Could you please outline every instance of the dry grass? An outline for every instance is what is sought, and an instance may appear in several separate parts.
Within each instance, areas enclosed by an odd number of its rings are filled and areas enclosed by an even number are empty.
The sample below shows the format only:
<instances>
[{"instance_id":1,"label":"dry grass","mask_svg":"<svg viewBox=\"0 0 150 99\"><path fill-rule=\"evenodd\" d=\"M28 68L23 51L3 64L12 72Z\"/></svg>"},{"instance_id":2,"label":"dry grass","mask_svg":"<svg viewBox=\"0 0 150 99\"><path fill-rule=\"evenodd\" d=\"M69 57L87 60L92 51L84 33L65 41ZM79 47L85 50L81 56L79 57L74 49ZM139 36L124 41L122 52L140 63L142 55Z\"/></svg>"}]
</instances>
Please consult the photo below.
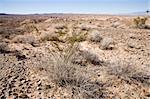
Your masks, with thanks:
<instances>
[{"instance_id":1,"label":"dry grass","mask_svg":"<svg viewBox=\"0 0 150 99\"><path fill-rule=\"evenodd\" d=\"M12 42L17 43L29 44L33 45L37 43L38 43L38 41L34 36L30 35L20 35L16 36L15 38L13 38Z\"/></svg>"},{"instance_id":2,"label":"dry grass","mask_svg":"<svg viewBox=\"0 0 150 99\"><path fill-rule=\"evenodd\" d=\"M150 75L146 69L142 67L139 69L133 65L128 63L129 64L114 63L116 64L110 64L108 71L108 74L113 75L114 75L121 78L122 79L126 80L127 81L136 81L145 85L148 86L150 85Z\"/></svg>"},{"instance_id":3,"label":"dry grass","mask_svg":"<svg viewBox=\"0 0 150 99\"><path fill-rule=\"evenodd\" d=\"M76 47L72 47L67 54L63 55L53 54L52 56L53 62L53 67L51 68L50 79L59 87L61 87L67 89L71 89L72 93L71 98L74 99L100 99L104 97L103 95L104 95L102 91L102 87L99 87L101 86L95 83L97 82L90 82L89 78L91 77L85 73L87 73L88 72L84 70L79 66L74 64L70 61L72 60L74 56L74 52Z\"/></svg>"}]
</instances>

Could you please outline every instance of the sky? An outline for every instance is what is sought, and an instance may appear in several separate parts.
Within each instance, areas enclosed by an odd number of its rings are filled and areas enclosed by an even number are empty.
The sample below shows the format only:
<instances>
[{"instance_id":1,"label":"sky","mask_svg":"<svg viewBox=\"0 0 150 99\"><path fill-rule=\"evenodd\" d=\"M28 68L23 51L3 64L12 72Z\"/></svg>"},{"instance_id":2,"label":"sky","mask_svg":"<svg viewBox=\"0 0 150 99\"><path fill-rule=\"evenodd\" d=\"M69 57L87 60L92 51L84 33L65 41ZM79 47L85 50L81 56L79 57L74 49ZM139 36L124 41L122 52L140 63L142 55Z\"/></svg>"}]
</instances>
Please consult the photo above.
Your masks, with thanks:
<instances>
[{"instance_id":1,"label":"sky","mask_svg":"<svg viewBox=\"0 0 150 99\"><path fill-rule=\"evenodd\" d=\"M150 8L150 0L0 0L0 13L17 14L33 14L52 13L80 13L91 14L89 13L96 14L119 14L137 12L141 12L145 11Z\"/></svg>"}]
</instances>

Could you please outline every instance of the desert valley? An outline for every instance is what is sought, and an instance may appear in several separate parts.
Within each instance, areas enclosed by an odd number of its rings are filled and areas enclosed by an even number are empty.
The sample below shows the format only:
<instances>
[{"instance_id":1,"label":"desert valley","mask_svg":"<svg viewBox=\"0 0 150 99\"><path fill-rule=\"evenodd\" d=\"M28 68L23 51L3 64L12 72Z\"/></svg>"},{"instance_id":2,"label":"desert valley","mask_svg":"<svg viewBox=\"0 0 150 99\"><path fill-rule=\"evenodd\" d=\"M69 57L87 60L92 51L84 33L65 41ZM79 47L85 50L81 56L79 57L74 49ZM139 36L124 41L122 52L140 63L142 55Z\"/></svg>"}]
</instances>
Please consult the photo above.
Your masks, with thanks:
<instances>
[{"instance_id":1,"label":"desert valley","mask_svg":"<svg viewBox=\"0 0 150 99\"><path fill-rule=\"evenodd\" d=\"M50 15L0 15L0 98L3 99L150 99L150 16L139 16L95 15L57 14L52 14Z\"/></svg>"}]
</instances>

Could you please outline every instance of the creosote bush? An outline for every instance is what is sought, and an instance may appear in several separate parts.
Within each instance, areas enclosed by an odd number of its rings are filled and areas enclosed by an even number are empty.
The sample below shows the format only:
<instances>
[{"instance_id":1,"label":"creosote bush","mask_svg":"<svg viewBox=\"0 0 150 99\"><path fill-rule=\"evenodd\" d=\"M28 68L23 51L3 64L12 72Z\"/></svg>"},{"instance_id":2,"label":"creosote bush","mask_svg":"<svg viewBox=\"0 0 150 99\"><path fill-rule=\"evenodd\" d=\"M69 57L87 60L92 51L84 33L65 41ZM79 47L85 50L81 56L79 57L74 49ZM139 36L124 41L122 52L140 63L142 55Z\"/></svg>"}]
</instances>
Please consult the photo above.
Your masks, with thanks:
<instances>
[{"instance_id":1,"label":"creosote bush","mask_svg":"<svg viewBox=\"0 0 150 99\"><path fill-rule=\"evenodd\" d=\"M71 37L68 38L68 42L72 45L74 45L74 43L79 42L85 41L86 39L86 33L82 33L78 34L74 33Z\"/></svg>"},{"instance_id":2,"label":"creosote bush","mask_svg":"<svg viewBox=\"0 0 150 99\"><path fill-rule=\"evenodd\" d=\"M146 21L149 20L145 17L141 18L143 17L138 17L134 19L134 26L135 24L136 28L145 29L146 27Z\"/></svg>"}]
</instances>

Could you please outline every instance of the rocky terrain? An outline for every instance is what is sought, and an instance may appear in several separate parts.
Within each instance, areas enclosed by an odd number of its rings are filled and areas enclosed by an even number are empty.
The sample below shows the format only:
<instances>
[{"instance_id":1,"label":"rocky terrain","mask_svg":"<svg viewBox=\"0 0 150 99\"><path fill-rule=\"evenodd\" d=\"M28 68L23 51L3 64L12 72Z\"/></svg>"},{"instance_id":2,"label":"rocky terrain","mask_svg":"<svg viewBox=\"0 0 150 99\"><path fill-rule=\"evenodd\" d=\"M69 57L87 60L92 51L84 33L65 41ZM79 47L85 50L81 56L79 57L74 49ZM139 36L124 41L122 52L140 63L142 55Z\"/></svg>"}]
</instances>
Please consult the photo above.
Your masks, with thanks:
<instances>
[{"instance_id":1,"label":"rocky terrain","mask_svg":"<svg viewBox=\"0 0 150 99\"><path fill-rule=\"evenodd\" d=\"M150 29L146 28L139 28L135 27L134 19L138 16L126 16L92 15L1 15L0 18L0 98L3 99L150 99ZM148 15L147 18L146 25L150 25L150 19Z\"/></svg>"}]
</instances>

